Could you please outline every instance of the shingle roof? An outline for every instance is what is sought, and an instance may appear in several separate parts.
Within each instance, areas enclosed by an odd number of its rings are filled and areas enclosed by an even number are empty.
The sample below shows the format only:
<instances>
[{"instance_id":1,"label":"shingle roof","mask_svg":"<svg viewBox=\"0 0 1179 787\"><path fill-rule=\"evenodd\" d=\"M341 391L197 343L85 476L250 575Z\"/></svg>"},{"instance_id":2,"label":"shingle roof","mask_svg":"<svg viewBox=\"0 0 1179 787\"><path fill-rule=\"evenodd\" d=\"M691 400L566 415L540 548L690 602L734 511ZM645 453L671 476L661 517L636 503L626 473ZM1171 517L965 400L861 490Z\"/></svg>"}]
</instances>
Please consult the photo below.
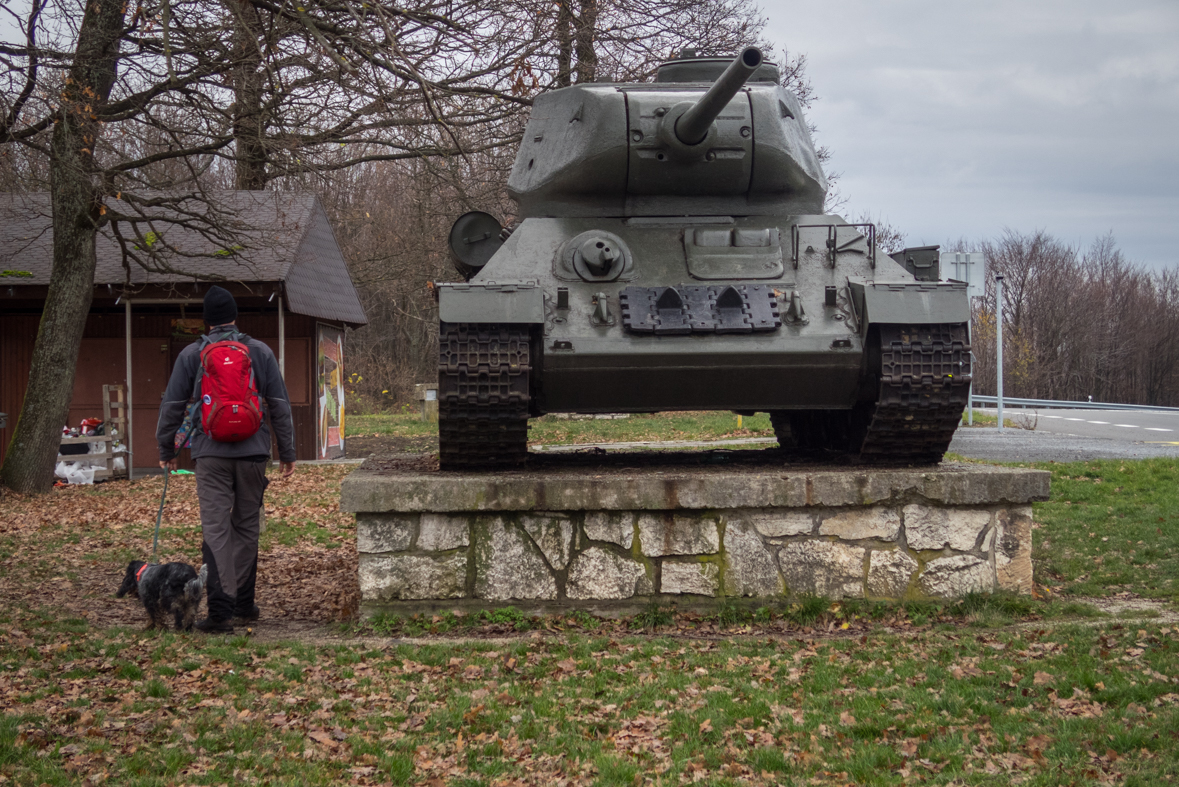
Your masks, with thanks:
<instances>
[{"instance_id":1,"label":"shingle roof","mask_svg":"<svg viewBox=\"0 0 1179 787\"><path fill-rule=\"evenodd\" d=\"M304 192L234 191L207 191L204 200L187 203L204 218L185 226L179 211L159 211L162 221L138 223L139 236L147 238L158 232L159 241L135 243L135 230L124 221L118 226L132 252L148 259L154 255L161 267L173 270L149 270L133 262L125 269L123 251L109 224L99 230L95 285L127 283L137 285L188 282L209 277L246 282L283 282L292 312L356 324L365 324L367 320L324 208L314 194ZM52 267L52 237L50 195L46 193L12 194L0 194L0 270L28 271L32 277L5 277L5 285L47 285ZM132 214L130 207L117 200L107 200L110 214ZM219 233L201 232L198 226L219 225Z\"/></svg>"}]
</instances>

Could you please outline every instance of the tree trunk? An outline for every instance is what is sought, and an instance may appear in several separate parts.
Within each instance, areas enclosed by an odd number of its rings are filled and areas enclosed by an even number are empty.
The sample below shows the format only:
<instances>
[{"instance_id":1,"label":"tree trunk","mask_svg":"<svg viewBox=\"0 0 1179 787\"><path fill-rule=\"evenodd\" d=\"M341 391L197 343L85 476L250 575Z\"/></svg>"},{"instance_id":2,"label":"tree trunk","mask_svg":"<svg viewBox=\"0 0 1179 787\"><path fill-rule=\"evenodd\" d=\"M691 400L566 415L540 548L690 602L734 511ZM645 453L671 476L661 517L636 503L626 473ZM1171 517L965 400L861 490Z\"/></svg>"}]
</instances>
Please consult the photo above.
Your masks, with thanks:
<instances>
[{"instance_id":1,"label":"tree trunk","mask_svg":"<svg viewBox=\"0 0 1179 787\"><path fill-rule=\"evenodd\" d=\"M595 81L598 61L594 43L594 39L596 32L598 13L598 0L581 0L580 6L581 11L576 21L576 53L577 57L576 74L578 83L589 83Z\"/></svg>"},{"instance_id":2,"label":"tree trunk","mask_svg":"<svg viewBox=\"0 0 1179 787\"><path fill-rule=\"evenodd\" d=\"M235 97L233 112L233 126L236 154L235 188L245 190L265 190L268 180L267 168L268 156L265 143L266 131L263 113L262 53L259 47L261 31L256 9L250 2L236 2L231 9L235 12L234 25L234 59L231 75Z\"/></svg>"},{"instance_id":3,"label":"tree trunk","mask_svg":"<svg viewBox=\"0 0 1179 787\"><path fill-rule=\"evenodd\" d=\"M96 109L107 101L115 78L125 11L124 0L90 0L85 7L76 52L61 97L50 145L50 181L52 198L53 264L45 308L36 338L25 396L0 475L0 481L17 492L44 492L51 488L62 427L67 421L79 350L93 294L96 253L95 240L102 209L102 194L94 181L93 151L100 130Z\"/></svg>"},{"instance_id":4,"label":"tree trunk","mask_svg":"<svg viewBox=\"0 0 1179 787\"><path fill-rule=\"evenodd\" d=\"M558 0L558 12L556 28L556 36L558 45L557 64L557 87L566 87L572 84L573 31L574 19L571 6L572 0Z\"/></svg>"}]
</instances>

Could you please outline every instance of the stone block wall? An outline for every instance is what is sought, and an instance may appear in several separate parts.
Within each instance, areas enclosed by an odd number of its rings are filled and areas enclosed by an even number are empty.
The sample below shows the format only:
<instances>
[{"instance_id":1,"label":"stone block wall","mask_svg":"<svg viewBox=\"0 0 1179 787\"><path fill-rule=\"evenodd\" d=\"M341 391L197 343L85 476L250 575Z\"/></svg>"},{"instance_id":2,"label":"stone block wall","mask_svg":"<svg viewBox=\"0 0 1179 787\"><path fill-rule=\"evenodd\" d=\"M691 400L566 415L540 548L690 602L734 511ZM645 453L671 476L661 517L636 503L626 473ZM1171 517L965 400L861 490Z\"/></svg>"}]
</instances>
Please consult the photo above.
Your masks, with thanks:
<instances>
[{"instance_id":1,"label":"stone block wall","mask_svg":"<svg viewBox=\"0 0 1179 787\"><path fill-rule=\"evenodd\" d=\"M344 483L344 508L356 512L362 606L370 612L381 607L420 608L439 601L451 606L516 604L537 607L708 600L724 597L771 599L800 594L881 599L947 598L999 590L1031 592L1031 500L1047 498L1047 473L997 468L969 468L932 471L826 471L802 477L715 473L659 478L657 490L645 476L603 476L588 488L581 477L490 478L486 475L382 476L361 469Z\"/></svg>"}]
</instances>

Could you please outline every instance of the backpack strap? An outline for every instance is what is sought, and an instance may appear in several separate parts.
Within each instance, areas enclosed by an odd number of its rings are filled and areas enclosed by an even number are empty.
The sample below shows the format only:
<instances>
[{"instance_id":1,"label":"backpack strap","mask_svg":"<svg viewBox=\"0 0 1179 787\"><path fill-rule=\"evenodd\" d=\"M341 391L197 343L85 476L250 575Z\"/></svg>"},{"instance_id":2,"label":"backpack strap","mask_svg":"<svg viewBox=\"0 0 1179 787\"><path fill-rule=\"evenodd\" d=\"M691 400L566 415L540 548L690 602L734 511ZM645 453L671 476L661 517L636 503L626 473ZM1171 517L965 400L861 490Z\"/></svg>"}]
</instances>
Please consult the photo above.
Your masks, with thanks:
<instances>
[{"instance_id":1,"label":"backpack strap","mask_svg":"<svg viewBox=\"0 0 1179 787\"><path fill-rule=\"evenodd\" d=\"M197 352L198 360L196 372L194 376L192 393L180 426L174 438L174 449L177 455L184 446L189 443L195 431L196 425L200 421L195 416L200 403L198 396L198 390L203 374L203 365L200 359L200 354L207 345L211 343L210 336L202 335L199 340L199 346Z\"/></svg>"},{"instance_id":2,"label":"backpack strap","mask_svg":"<svg viewBox=\"0 0 1179 787\"><path fill-rule=\"evenodd\" d=\"M200 336L197 352L198 361L192 392L182 427L189 435L195 431L195 425L199 423L196 413L201 403L199 395L199 389L203 375L203 363L201 356L205 348L221 339L214 340L210 334ZM238 335L236 329L225 333L232 335Z\"/></svg>"},{"instance_id":3,"label":"backpack strap","mask_svg":"<svg viewBox=\"0 0 1179 787\"><path fill-rule=\"evenodd\" d=\"M199 345L197 350L198 362L196 373L194 377L192 396L190 398L190 403L194 402L198 400L198 389L203 373L203 363L201 357L204 349L211 344L214 343L212 339L209 335L202 335L199 341Z\"/></svg>"}]
</instances>

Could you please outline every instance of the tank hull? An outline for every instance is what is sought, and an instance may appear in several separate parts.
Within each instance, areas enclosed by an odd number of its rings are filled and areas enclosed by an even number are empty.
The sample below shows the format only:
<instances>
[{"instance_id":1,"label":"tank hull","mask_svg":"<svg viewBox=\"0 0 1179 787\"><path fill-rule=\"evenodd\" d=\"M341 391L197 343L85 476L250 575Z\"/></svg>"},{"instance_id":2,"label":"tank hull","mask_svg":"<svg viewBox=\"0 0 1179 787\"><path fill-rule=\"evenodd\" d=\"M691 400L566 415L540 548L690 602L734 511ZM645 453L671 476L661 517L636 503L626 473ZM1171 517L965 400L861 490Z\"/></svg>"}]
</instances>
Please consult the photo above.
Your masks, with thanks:
<instances>
[{"instance_id":1,"label":"tank hull","mask_svg":"<svg viewBox=\"0 0 1179 787\"><path fill-rule=\"evenodd\" d=\"M526 219L479 274L467 284L440 286L441 319L451 323L512 323L531 326L537 337L533 412L633 412L698 409L775 410L802 409L848 409L874 395L865 345L869 323L856 297L856 288L889 286L902 297L915 280L888 256L871 260L863 228L851 226L838 216L811 215L790 217L698 220L664 218L654 227L650 220L547 218ZM624 320L622 295L626 290L705 287L715 291L728 287L769 289L778 311L778 324L764 331L724 333L706 330L676 336L636 332ZM628 261L613 281L583 281L562 262L562 250L570 239L596 231L616 237L626 248ZM692 267L690 235L703 228L706 232L773 231L779 241L761 259L726 261L723 254L750 247L720 247L712 268ZM906 305L906 321L939 323L968 321L964 289L947 283L922 294L924 302ZM843 246L830 256L824 243L831 226ZM711 272L726 265L747 275L718 278ZM790 314L791 298L799 308Z\"/></svg>"},{"instance_id":2,"label":"tank hull","mask_svg":"<svg viewBox=\"0 0 1179 787\"><path fill-rule=\"evenodd\" d=\"M915 339L917 350L896 363L893 407L923 407L931 430L944 434L947 408L964 402L970 364L965 324L970 320L964 284L915 280L905 267L886 256L872 257L870 228L851 225L834 215L662 219L527 218L468 284L439 285L439 304L443 325L511 326L518 337L528 337L527 402L514 401L515 412L533 417L550 412L765 411L776 414L781 433L810 434L809 444L857 452L888 380L882 382L882 357L890 346L907 343L923 326L961 326L952 340ZM599 238L618 254L600 280L587 280L569 251ZM915 455L890 436L876 458L928 459L940 454L925 443ZM725 324L718 306L727 297L742 310L740 324ZM678 310L657 308L670 289L680 299ZM496 387L479 386L481 400L494 408ZM730 242L769 239L767 246L723 245L726 233ZM904 428L905 410L888 416ZM489 379L497 374L491 366L479 373Z\"/></svg>"}]
</instances>

